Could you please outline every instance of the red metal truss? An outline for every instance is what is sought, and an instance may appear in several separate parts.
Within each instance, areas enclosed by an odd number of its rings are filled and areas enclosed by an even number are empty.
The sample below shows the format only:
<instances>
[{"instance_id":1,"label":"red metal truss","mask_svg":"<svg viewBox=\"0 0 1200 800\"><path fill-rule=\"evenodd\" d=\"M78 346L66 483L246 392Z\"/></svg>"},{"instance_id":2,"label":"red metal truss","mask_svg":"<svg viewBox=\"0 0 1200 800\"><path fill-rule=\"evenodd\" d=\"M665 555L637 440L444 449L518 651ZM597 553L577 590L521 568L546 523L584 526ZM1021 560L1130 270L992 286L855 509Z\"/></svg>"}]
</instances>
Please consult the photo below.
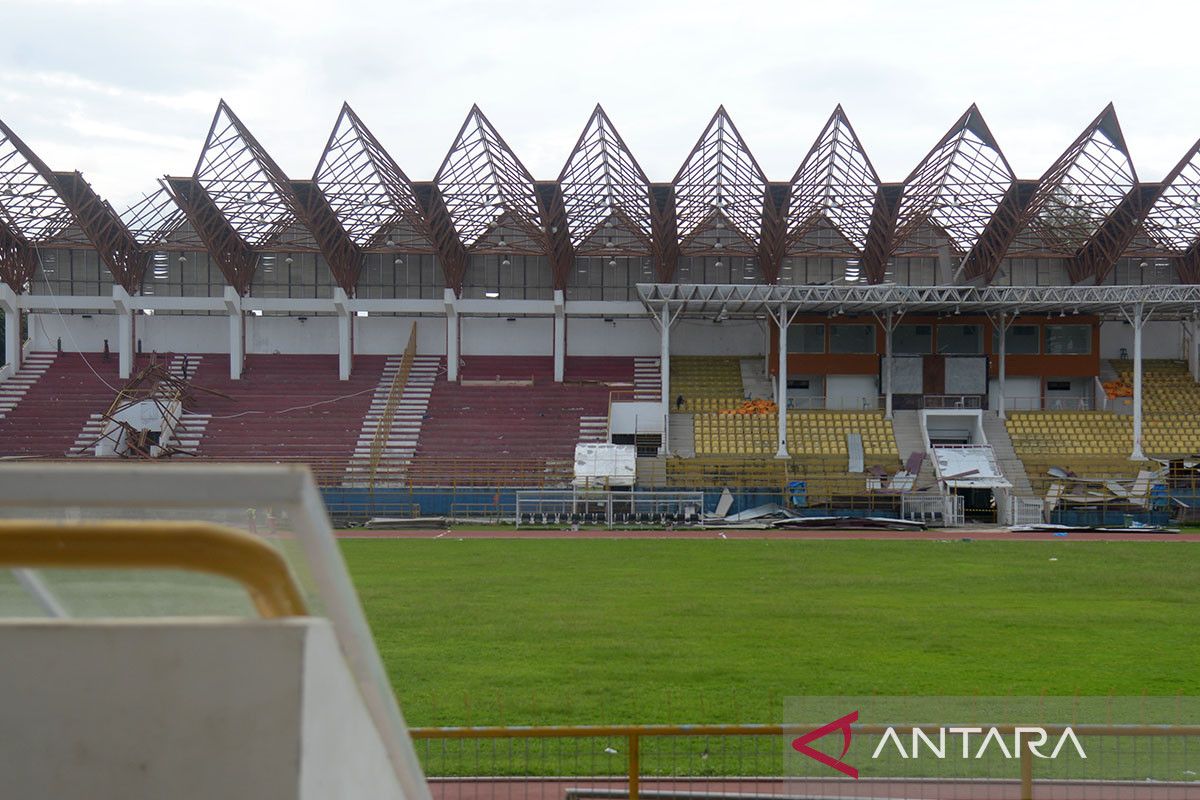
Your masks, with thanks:
<instances>
[{"instance_id":1,"label":"red metal truss","mask_svg":"<svg viewBox=\"0 0 1200 800\"><path fill-rule=\"evenodd\" d=\"M108 267L116 282L133 295L140 289L145 270L149 262L149 253L142 248L110 204L99 197L79 172L66 173L50 173L49 178L70 210L79 227L96 248Z\"/></svg>"},{"instance_id":2,"label":"red metal truss","mask_svg":"<svg viewBox=\"0 0 1200 800\"><path fill-rule=\"evenodd\" d=\"M767 179L722 105L717 111L673 180L677 240L681 254L719 256L723 253L756 256L764 227L764 215L773 211L767 196Z\"/></svg>"},{"instance_id":3,"label":"red metal truss","mask_svg":"<svg viewBox=\"0 0 1200 800\"><path fill-rule=\"evenodd\" d=\"M36 250L22 237L10 228L5 221L0 220L0 277L15 293L22 293L37 272L39 262Z\"/></svg>"},{"instance_id":4,"label":"red metal truss","mask_svg":"<svg viewBox=\"0 0 1200 800\"><path fill-rule=\"evenodd\" d=\"M1073 258L1068 266L1072 280L1077 282L1091 276L1082 273L1083 263L1074 257L1101 231L1105 224L1118 210L1137 184L1137 177L1113 107L1111 102L1085 129L1060 158L1056 160L1042 177L1022 220L1049 251ZM1088 261L1115 261L1121 253L1117 251Z\"/></svg>"},{"instance_id":5,"label":"red metal truss","mask_svg":"<svg viewBox=\"0 0 1200 800\"><path fill-rule=\"evenodd\" d=\"M597 105L559 176L571 244L577 254L584 256L626 256L645 257L654 254L653 227L653 201L650 181L600 105Z\"/></svg>"},{"instance_id":6,"label":"red metal truss","mask_svg":"<svg viewBox=\"0 0 1200 800\"><path fill-rule=\"evenodd\" d=\"M161 186L155 191L146 195L127 209L121 216L126 227L137 242L143 247L153 249L167 245L173 235L186 225L187 217L168 191Z\"/></svg>"},{"instance_id":7,"label":"red metal truss","mask_svg":"<svg viewBox=\"0 0 1200 800\"><path fill-rule=\"evenodd\" d=\"M910 249L926 253L937 248L935 242L914 242L922 230L932 230L944 237L954 252L964 257L973 249L1015 182L1015 175L976 106L971 105L906 179L897 217L897 225L890 247L892 253L901 254ZM913 247L904 247L911 242Z\"/></svg>"},{"instance_id":8,"label":"red metal truss","mask_svg":"<svg viewBox=\"0 0 1200 800\"><path fill-rule=\"evenodd\" d=\"M16 235L33 245L45 244L56 240L73 222L70 210L49 179L50 170L6 124L0 121L0 220Z\"/></svg>"},{"instance_id":9,"label":"red metal truss","mask_svg":"<svg viewBox=\"0 0 1200 800\"><path fill-rule=\"evenodd\" d=\"M433 184L421 184L414 187L428 221L439 260L441 264L446 287L454 290L456 296L461 294L467 263L467 255L441 194Z\"/></svg>"},{"instance_id":10,"label":"red metal truss","mask_svg":"<svg viewBox=\"0 0 1200 800\"><path fill-rule=\"evenodd\" d=\"M258 248L271 244L292 225L302 213L298 200L294 197L288 178L222 99L216 111L193 175L197 183L208 196L213 206L225 217L229 226L249 248Z\"/></svg>"},{"instance_id":11,"label":"red metal truss","mask_svg":"<svg viewBox=\"0 0 1200 800\"><path fill-rule=\"evenodd\" d=\"M545 225L546 213L535 189L534 179L477 106L473 105L454 142L436 173L434 183L458 238L465 249L474 252L519 253L534 255L548 255L549 246Z\"/></svg>"},{"instance_id":12,"label":"red metal truss","mask_svg":"<svg viewBox=\"0 0 1200 800\"><path fill-rule=\"evenodd\" d=\"M786 208L785 245L786 254L794 256L817 255L861 255L865 248L880 180L842 108L838 105L801 163L790 183ZM821 236L818 232L831 230L835 236Z\"/></svg>"},{"instance_id":13,"label":"red metal truss","mask_svg":"<svg viewBox=\"0 0 1200 800\"><path fill-rule=\"evenodd\" d=\"M994 279L1002 261L1008 253L1013 242L1021 230L1021 221L1037 186L1037 181L1017 180L1005 194L992 217L963 262L962 275L969 280L981 279L985 283L989 283Z\"/></svg>"},{"instance_id":14,"label":"red metal truss","mask_svg":"<svg viewBox=\"0 0 1200 800\"><path fill-rule=\"evenodd\" d=\"M427 240L420 244L422 250L429 250L431 234L410 180L348 104L344 104L314 174L313 182L319 189L351 242L363 250L382 245L396 226L405 225Z\"/></svg>"},{"instance_id":15,"label":"red metal truss","mask_svg":"<svg viewBox=\"0 0 1200 800\"><path fill-rule=\"evenodd\" d=\"M355 296L357 283L364 259L363 250L349 238L325 196L313 181L292 181L291 186L293 193L301 205L306 225L314 237L335 281L351 297Z\"/></svg>"},{"instance_id":16,"label":"red metal truss","mask_svg":"<svg viewBox=\"0 0 1200 800\"><path fill-rule=\"evenodd\" d=\"M248 295L252 284L257 263L257 255L232 226L195 178L168 178L163 183L179 207L184 211L191 226L221 270L227 281L241 295Z\"/></svg>"},{"instance_id":17,"label":"red metal truss","mask_svg":"<svg viewBox=\"0 0 1200 800\"><path fill-rule=\"evenodd\" d=\"M0 121L0 217L11 232L32 246L50 244L87 242L93 245L116 281L133 294L139 289L148 258L111 206L100 198L78 172L55 173L4 123Z\"/></svg>"},{"instance_id":18,"label":"red metal truss","mask_svg":"<svg viewBox=\"0 0 1200 800\"><path fill-rule=\"evenodd\" d=\"M862 272L868 283L875 284L883 283L886 278L887 268L891 255L890 246L896 226L897 215L904 187L899 184L885 184L880 186L873 205L871 219L861 262Z\"/></svg>"},{"instance_id":19,"label":"red metal truss","mask_svg":"<svg viewBox=\"0 0 1200 800\"><path fill-rule=\"evenodd\" d=\"M1152 246L1160 252L1180 256L1194 249L1200 240L1200 140L1198 140L1164 179L1159 195L1145 215L1142 227Z\"/></svg>"}]
</instances>

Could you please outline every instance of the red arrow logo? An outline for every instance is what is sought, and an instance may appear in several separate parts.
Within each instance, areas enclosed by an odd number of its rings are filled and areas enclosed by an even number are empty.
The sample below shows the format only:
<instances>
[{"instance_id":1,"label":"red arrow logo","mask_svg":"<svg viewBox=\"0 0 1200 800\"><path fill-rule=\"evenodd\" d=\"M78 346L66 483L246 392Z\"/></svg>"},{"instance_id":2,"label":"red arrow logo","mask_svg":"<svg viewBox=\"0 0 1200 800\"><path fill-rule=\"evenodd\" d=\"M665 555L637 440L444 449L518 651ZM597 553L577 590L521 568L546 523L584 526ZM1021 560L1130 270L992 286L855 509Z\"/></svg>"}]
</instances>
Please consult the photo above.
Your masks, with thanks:
<instances>
[{"instance_id":1,"label":"red arrow logo","mask_svg":"<svg viewBox=\"0 0 1200 800\"><path fill-rule=\"evenodd\" d=\"M858 710L793 740L792 747L799 752L854 779L858 779L859 774L857 769L838 759L845 757L850 747L852 735L851 725L858 721ZM836 758L809 747L810 743L827 735L837 730L841 730L843 734L843 749L840 757Z\"/></svg>"}]
</instances>

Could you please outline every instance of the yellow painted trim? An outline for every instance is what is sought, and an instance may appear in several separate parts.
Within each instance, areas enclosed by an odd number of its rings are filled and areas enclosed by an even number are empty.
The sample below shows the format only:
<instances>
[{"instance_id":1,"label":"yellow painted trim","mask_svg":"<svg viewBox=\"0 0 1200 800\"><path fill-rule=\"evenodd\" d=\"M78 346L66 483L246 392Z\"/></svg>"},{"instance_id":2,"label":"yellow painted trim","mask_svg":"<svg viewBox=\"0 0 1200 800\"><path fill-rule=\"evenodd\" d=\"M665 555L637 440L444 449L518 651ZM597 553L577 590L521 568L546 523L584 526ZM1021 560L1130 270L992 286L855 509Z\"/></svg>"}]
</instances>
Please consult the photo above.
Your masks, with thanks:
<instances>
[{"instance_id":1,"label":"yellow painted trim","mask_svg":"<svg viewBox=\"0 0 1200 800\"><path fill-rule=\"evenodd\" d=\"M0 568L176 569L205 573L230 579L245 587L258 613L265 619L307 615L306 605L283 556L263 540L233 528L204 522L142 521L116 521L73 523L19 521L0 521Z\"/></svg>"}]
</instances>

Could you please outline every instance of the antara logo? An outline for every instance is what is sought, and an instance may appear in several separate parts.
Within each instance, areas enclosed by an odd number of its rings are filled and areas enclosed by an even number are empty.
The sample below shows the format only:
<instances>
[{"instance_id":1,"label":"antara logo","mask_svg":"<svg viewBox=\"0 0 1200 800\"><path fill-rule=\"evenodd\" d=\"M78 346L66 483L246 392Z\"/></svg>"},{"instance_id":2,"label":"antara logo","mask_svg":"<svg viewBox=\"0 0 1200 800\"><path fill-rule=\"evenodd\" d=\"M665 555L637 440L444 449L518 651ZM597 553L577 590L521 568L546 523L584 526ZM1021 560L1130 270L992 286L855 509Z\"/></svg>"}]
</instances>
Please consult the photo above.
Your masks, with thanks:
<instances>
[{"instance_id":1,"label":"antara logo","mask_svg":"<svg viewBox=\"0 0 1200 800\"><path fill-rule=\"evenodd\" d=\"M998 728L993 726L988 728L959 726L939 727L933 735L919 727L912 728L910 746L908 750L894 727L888 726L871 758L878 759L891 744L902 759L919 759L923 748L935 759L944 759L960 751L963 759L980 759L993 747L1006 759L1019 758L1024 745L1035 757L1046 759L1057 758L1066 745L1070 744L1081 759L1086 759L1087 755L1071 727L1063 729L1049 756L1041 750L1048 744L1050 737L1047 731L1040 727L1017 727L1013 729L1011 749ZM795 739L790 743L794 750L854 779L858 779L859 773L856 768L843 761L850 749L853 733L852 725L858 721L859 712L855 711ZM835 757L810 747L811 743L837 731L842 732L842 748L840 756ZM947 738L960 736L961 749L949 750ZM972 750L972 735L978 735L978 746Z\"/></svg>"},{"instance_id":2,"label":"antara logo","mask_svg":"<svg viewBox=\"0 0 1200 800\"><path fill-rule=\"evenodd\" d=\"M1036 758L1055 759L1069 742L1081 759L1087 759L1087 755L1071 727L1066 727L1060 735L1050 755L1044 754L1041 749L1048 743L1049 735L1045 729L1040 727L1017 727L1013 730L1011 751L998 728L966 727L955 726L936 728L936 742L923 728L911 728L911 748L906 751L902 740L893 727L888 727L871 757L877 760L890 742L902 759L915 759L920 757L922 745L934 758L943 759L947 757L947 735L960 737L962 759L981 759L992 745L1006 759L1020 758L1023 743ZM972 755L971 735L980 735L977 748Z\"/></svg>"}]
</instances>

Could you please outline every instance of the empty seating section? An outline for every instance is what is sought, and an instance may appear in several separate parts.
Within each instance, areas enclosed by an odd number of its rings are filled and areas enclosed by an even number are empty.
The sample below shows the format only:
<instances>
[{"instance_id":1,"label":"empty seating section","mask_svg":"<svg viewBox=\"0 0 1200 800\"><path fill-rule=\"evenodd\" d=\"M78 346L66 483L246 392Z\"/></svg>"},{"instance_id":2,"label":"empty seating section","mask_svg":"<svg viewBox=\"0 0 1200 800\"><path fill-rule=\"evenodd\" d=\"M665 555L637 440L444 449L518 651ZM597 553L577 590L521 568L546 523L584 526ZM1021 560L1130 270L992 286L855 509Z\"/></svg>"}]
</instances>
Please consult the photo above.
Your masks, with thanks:
<instances>
[{"instance_id":1,"label":"empty seating section","mask_svg":"<svg viewBox=\"0 0 1200 800\"><path fill-rule=\"evenodd\" d=\"M901 466L891 422L881 412L789 411L787 418L789 461L772 461L777 449L777 419L775 415L740 415L705 413L694 416L697 458L668 460L668 478L680 486L725 485L746 487L783 486L791 480L805 481L808 504L815 505L837 501L841 507L890 508L893 499L875 497L867 489L866 474L848 472L847 433L858 433L862 436L866 466L879 466L891 474Z\"/></svg>"},{"instance_id":2,"label":"empty seating section","mask_svg":"<svg viewBox=\"0 0 1200 800\"><path fill-rule=\"evenodd\" d=\"M521 365L530 360L495 357L464 358L463 383L451 383L443 376L435 383L421 431L410 481L423 484L494 485L532 485L569 483L576 444L580 439L580 417L607 417L611 386L632 384L634 359L567 359L563 383L553 382L552 362L547 373L539 363ZM534 377L531 384L504 383L522 374ZM473 381L486 381L488 375L501 376L500 381L469 385Z\"/></svg>"},{"instance_id":3,"label":"empty seating section","mask_svg":"<svg viewBox=\"0 0 1200 800\"><path fill-rule=\"evenodd\" d=\"M1183 414L1194 415L1200 413L1200 386L1189 375L1186 362L1180 361L1146 359L1143 363L1143 409L1145 414ZM1112 365L1121 379L1132 385L1133 366L1130 360L1112 360Z\"/></svg>"},{"instance_id":4,"label":"empty seating section","mask_svg":"<svg viewBox=\"0 0 1200 800\"><path fill-rule=\"evenodd\" d=\"M76 439L91 415L107 412L123 382L118 376L117 356L113 355L107 361L98 353L84 354L67 353L58 355L45 373L33 383L17 405L0 420L0 455L61 458L74 447ZM145 366L149 361L149 356L138 358L138 367Z\"/></svg>"},{"instance_id":5,"label":"empty seating section","mask_svg":"<svg viewBox=\"0 0 1200 800\"><path fill-rule=\"evenodd\" d=\"M673 356L670 363L670 400L672 409L687 412L705 412L734 407L744 399L744 390L741 374L741 359L734 357L707 357ZM681 395L685 400L682 408L677 408L674 401Z\"/></svg>"},{"instance_id":6,"label":"empty seating section","mask_svg":"<svg viewBox=\"0 0 1200 800\"><path fill-rule=\"evenodd\" d=\"M868 462L882 458L890 462L899 458L891 423L881 412L789 411L787 415L787 437L789 453L794 457L809 454L847 457L848 453L847 434L858 433L862 436L864 452ZM776 415L739 415L715 413L704 413L695 415L695 441L697 454L774 455L778 449Z\"/></svg>"},{"instance_id":7,"label":"empty seating section","mask_svg":"<svg viewBox=\"0 0 1200 800\"><path fill-rule=\"evenodd\" d=\"M205 357L191 379L196 386L214 389L229 395L229 399L197 393L196 410L212 415L197 453L204 458L300 460L313 463L348 460L353 454L365 416L383 372L386 356L355 356L353 373L348 381L339 381L337 355L260 355L247 355L241 380L229 378L227 356Z\"/></svg>"},{"instance_id":8,"label":"empty seating section","mask_svg":"<svg viewBox=\"0 0 1200 800\"><path fill-rule=\"evenodd\" d=\"M1054 479L1047 471L1055 467L1068 470L1082 477L1097 478L1134 478L1139 470L1138 463L1129 461L1132 439L1132 417L1099 411L1049 411L1045 412L1011 412L1005 424L1015 452L1024 465L1034 492L1043 493Z\"/></svg>"}]
</instances>

